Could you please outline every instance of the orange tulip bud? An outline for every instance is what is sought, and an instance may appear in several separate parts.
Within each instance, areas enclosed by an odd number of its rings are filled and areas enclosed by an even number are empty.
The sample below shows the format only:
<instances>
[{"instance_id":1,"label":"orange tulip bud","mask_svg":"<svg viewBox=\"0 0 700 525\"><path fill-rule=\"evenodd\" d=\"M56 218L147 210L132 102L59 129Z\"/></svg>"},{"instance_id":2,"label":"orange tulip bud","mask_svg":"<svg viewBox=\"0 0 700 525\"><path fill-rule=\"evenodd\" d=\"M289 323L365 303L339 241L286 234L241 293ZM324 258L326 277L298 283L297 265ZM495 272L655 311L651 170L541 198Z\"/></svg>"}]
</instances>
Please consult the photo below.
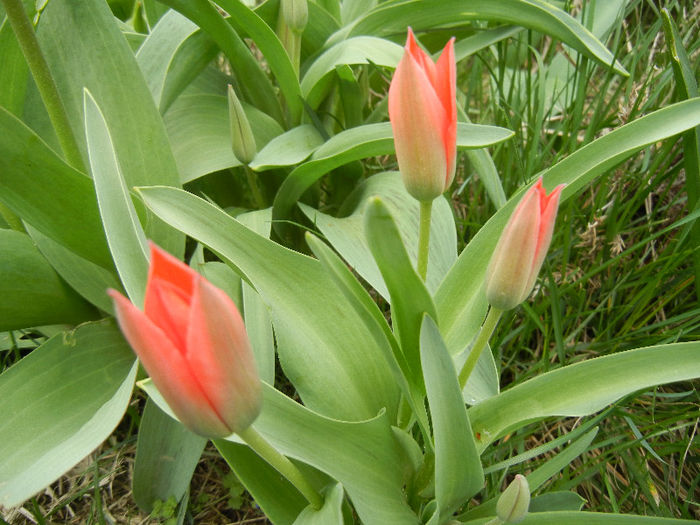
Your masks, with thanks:
<instances>
[{"instance_id":1,"label":"orange tulip bud","mask_svg":"<svg viewBox=\"0 0 700 525\"><path fill-rule=\"evenodd\" d=\"M456 104L456 70L453 39L448 42L436 63L419 47L409 27L404 55L396 69L389 90L389 117L392 125L397 159L404 184L410 194L420 201L430 201L445 192L452 182L455 174L457 117Z\"/></svg>"},{"instance_id":2,"label":"orange tulip bud","mask_svg":"<svg viewBox=\"0 0 700 525\"><path fill-rule=\"evenodd\" d=\"M223 292L186 265L151 243L151 259L143 312L115 290L107 290L114 301L117 319L123 332L159 391L182 423L197 434L211 438L224 437L249 427L260 413L262 400L261 386L254 358L241 316L232 300Z\"/></svg>"},{"instance_id":3,"label":"orange tulip bud","mask_svg":"<svg viewBox=\"0 0 700 525\"><path fill-rule=\"evenodd\" d=\"M495 308L502 310L512 309L526 299L532 290L550 243L563 184L554 189L550 195L546 195L541 179L527 191L513 213L500 238L487 269L485 289L488 302Z\"/></svg>"}]
</instances>

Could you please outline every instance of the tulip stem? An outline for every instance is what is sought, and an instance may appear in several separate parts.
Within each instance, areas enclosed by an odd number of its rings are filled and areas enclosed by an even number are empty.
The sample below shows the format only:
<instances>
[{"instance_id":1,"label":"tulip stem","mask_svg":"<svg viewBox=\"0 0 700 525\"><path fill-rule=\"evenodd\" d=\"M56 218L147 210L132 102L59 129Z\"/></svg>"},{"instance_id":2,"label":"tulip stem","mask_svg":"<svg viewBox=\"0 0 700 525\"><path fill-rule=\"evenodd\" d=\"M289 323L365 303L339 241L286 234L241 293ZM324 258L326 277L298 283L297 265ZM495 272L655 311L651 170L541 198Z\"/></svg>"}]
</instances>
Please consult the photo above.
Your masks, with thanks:
<instances>
[{"instance_id":1,"label":"tulip stem","mask_svg":"<svg viewBox=\"0 0 700 525\"><path fill-rule=\"evenodd\" d=\"M304 476L293 463L276 449L261 435L251 426L244 430L236 432L260 457L266 461L289 481L293 485L297 488L315 510L319 510L323 504L323 500L319 493L312 487Z\"/></svg>"},{"instance_id":2,"label":"tulip stem","mask_svg":"<svg viewBox=\"0 0 700 525\"><path fill-rule=\"evenodd\" d=\"M432 207L432 200L428 201L420 201L419 228L418 255L417 266L417 270L422 280L426 281L428 263L430 236L431 215Z\"/></svg>"},{"instance_id":3,"label":"tulip stem","mask_svg":"<svg viewBox=\"0 0 700 525\"><path fill-rule=\"evenodd\" d=\"M21 0L0 0L13 31L24 56L55 131L62 151L67 162L74 168L84 172L85 168L80 150L76 138L70 125L68 115L45 58L42 52L32 23Z\"/></svg>"},{"instance_id":4,"label":"tulip stem","mask_svg":"<svg viewBox=\"0 0 700 525\"><path fill-rule=\"evenodd\" d=\"M250 168L248 165L244 166L247 180L248 184L250 188L256 205L258 209L262 209L266 208L265 200L259 185L257 173Z\"/></svg>"},{"instance_id":5,"label":"tulip stem","mask_svg":"<svg viewBox=\"0 0 700 525\"><path fill-rule=\"evenodd\" d=\"M459 379L460 389L464 388L470 376L478 361L479 357L491 336L499 321L503 311L493 307L491 307L485 320L481 327L480 331L462 368L459 375Z\"/></svg>"}]
</instances>

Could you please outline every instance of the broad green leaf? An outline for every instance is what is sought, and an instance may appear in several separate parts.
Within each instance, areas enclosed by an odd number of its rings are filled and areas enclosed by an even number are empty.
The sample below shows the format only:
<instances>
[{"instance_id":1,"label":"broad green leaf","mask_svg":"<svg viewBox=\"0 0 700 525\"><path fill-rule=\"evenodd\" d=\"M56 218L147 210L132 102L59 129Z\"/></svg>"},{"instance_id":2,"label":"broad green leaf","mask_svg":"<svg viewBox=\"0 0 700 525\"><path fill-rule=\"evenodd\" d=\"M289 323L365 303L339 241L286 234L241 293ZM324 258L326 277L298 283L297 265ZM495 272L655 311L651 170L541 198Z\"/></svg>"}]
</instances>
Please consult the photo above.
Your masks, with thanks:
<instances>
[{"instance_id":1,"label":"broad green leaf","mask_svg":"<svg viewBox=\"0 0 700 525\"><path fill-rule=\"evenodd\" d=\"M150 398L147 402L139 424L138 439L132 479L132 490L134 499L140 508L150 513L156 500L166 501L173 496L179 502L189 487L192 475L206 444L207 440L192 433L180 423L162 411Z\"/></svg>"},{"instance_id":2,"label":"broad green leaf","mask_svg":"<svg viewBox=\"0 0 700 525\"><path fill-rule=\"evenodd\" d=\"M302 96L297 75L286 51L274 31L253 11L244 5L238 0L217 0L218 4L230 15L227 21L233 26L238 33L246 33L263 55L267 65L277 81L280 90L284 97L285 103L290 115L291 124L297 124L301 117L303 109ZM251 79L244 79L248 83Z\"/></svg>"},{"instance_id":3,"label":"broad green leaf","mask_svg":"<svg viewBox=\"0 0 700 525\"><path fill-rule=\"evenodd\" d=\"M324 417L302 406L263 382L263 410L253 426L259 433L284 455L307 464L329 475L342 484L363 524L372 525L384 525L388 523L418 524L417 518L405 502L402 486L402 454L395 440L385 411L371 419L353 423ZM164 410L168 411L167 405L149 380L139 383ZM234 435L228 439L238 441Z\"/></svg>"},{"instance_id":4,"label":"broad green leaf","mask_svg":"<svg viewBox=\"0 0 700 525\"><path fill-rule=\"evenodd\" d=\"M164 114L172 103L184 89L204 68L216 55L218 48L206 34L198 30L196 25L176 11L168 10L153 29L137 52L136 57L152 95L155 103L161 113Z\"/></svg>"},{"instance_id":5,"label":"broad green leaf","mask_svg":"<svg viewBox=\"0 0 700 525\"><path fill-rule=\"evenodd\" d=\"M344 495L343 486L337 483L324 492L324 503L321 509L315 510L309 505L302 511L292 525L344 525L344 521L342 509Z\"/></svg>"},{"instance_id":6,"label":"broad green leaf","mask_svg":"<svg viewBox=\"0 0 700 525\"><path fill-rule=\"evenodd\" d=\"M4 418L0 418L0 505L11 507L21 503L54 481L91 452L110 435L123 416L130 398L137 369L134 356L114 323L103 321L82 325L75 330L57 335L0 375L0 397L3 401Z\"/></svg>"},{"instance_id":7,"label":"broad green leaf","mask_svg":"<svg viewBox=\"0 0 700 525\"><path fill-rule=\"evenodd\" d=\"M367 291L351 272L344 261L327 246L311 233L307 233L306 240L312 250L362 321L388 364L396 383L400 387L405 398L411 407L425 438L429 442L430 433L428 419L424 404L424 394L423 389L414 384L409 384L410 371L408 362L387 322L385 317Z\"/></svg>"},{"instance_id":8,"label":"broad green leaf","mask_svg":"<svg viewBox=\"0 0 700 525\"><path fill-rule=\"evenodd\" d=\"M391 298L391 313L393 330L397 335L410 372L409 380L414 385L418 385L423 390L423 375L421 370L420 343L421 323L425 312L434 318L436 314L432 298L415 268L405 249L398 229L389 211L379 197L371 197L367 203L365 217L365 235L370 249L381 272Z\"/></svg>"},{"instance_id":9,"label":"broad green leaf","mask_svg":"<svg viewBox=\"0 0 700 525\"><path fill-rule=\"evenodd\" d=\"M380 5L354 24L341 30L331 39L331 43L338 39L359 35L385 36L403 32L408 25L425 29L448 25L453 26L473 20L485 20L523 26L552 36L558 39L603 65L613 67L616 72L624 75L628 74L621 64L615 60L611 52L583 26L567 13L552 5L541 0L440 0L414 0L405 2Z\"/></svg>"},{"instance_id":10,"label":"broad green leaf","mask_svg":"<svg viewBox=\"0 0 700 525\"><path fill-rule=\"evenodd\" d=\"M679 95L683 99L698 97L698 91L697 80L681 37L676 26L667 9L663 8L662 13L665 35ZM696 127L685 132L683 136L683 153L688 210L692 212L700 207L700 127ZM689 246L696 247L700 244L700 221L696 221L689 229ZM693 259L695 267L695 280L696 294L700 299L700 251L694 250Z\"/></svg>"},{"instance_id":11,"label":"broad green leaf","mask_svg":"<svg viewBox=\"0 0 700 525\"><path fill-rule=\"evenodd\" d=\"M133 54L120 31L107 3L98 1L78 2L71 0L51 0L43 11L38 35L41 46L62 96L71 123L87 164L83 91L89 90L104 115L127 187L156 184L179 185L177 169L162 120ZM184 248L183 236L152 217L146 222L146 235L162 247L175 255L180 255Z\"/></svg>"},{"instance_id":12,"label":"broad green leaf","mask_svg":"<svg viewBox=\"0 0 700 525\"><path fill-rule=\"evenodd\" d=\"M277 167L290 166L302 162L318 148L324 141L313 125L305 124L294 128L270 140L258 153L250 164L251 170L262 171Z\"/></svg>"},{"instance_id":13,"label":"broad green leaf","mask_svg":"<svg viewBox=\"0 0 700 525\"><path fill-rule=\"evenodd\" d=\"M421 323L420 340L420 357L422 365L433 427L435 451L435 495L437 503L437 509L430 520L429 524L442 524L451 516L453 512L484 487L484 476L467 412L463 401L455 368L435 322L429 315L425 315Z\"/></svg>"},{"instance_id":14,"label":"broad green leaf","mask_svg":"<svg viewBox=\"0 0 700 525\"><path fill-rule=\"evenodd\" d=\"M251 449L246 445L224 440L214 440L215 446L254 499L256 504L264 511L266 517L274 524L291 524L308 503L297 489Z\"/></svg>"},{"instance_id":15,"label":"broad green leaf","mask_svg":"<svg viewBox=\"0 0 700 525\"><path fill-rule=\"evenodd\" d=\"M90 169L94 181L98 204L109 246L121 280L131 300L137 305L142 305L145 291L148 272L148 245L128 189L123 178L120 163L116 156L109 130L100 109L87 89L85 95L85 126Z\"/></svg>"},{"instance_id":16,"label":"broad green leaf","mask_svg":"<svg viewBox=\"0 0 700 525\"><path fill-rule=\"evenodd\" d=\"M278 233L284 233L284 227L279 221L287 219L295 204L307 189L311 187L317 180L330 171L347 163L369 157L394 153L393 136L391 126L389 122L354 127L337 134L317 149L309 160L295 169L285 180L277 193L273 207L273 223ZM501 142L511 137L513 133L509 130L497 127L458 123L458 133L457 142L458 148L481 148Z\"/></svg>"},{"instance_id":17,"label":"broad green leaf","mask_svg":"<svg viewBox=\"0 0 700 525\"><path fill-rule=\"evenodd\" d=\"M2 71L2 82L0 82L0 106L17 116L22 115L26 95L29 72L27 63L16 39L12 28L7 18L0 25L0 71Z\"/></svg>"},{"instance_id":18,"label":"broad green leaf","mask_svg":"<svg viewBox=\"0 0 700 525\"><path fill-rule=\"evenodd\" d=\"M178 11L194 22L210 37L214 40L230 61L234 75L239 81L239 85L246 100L281 124L284 122L281 108L271 83L267 76L245 43L235 30L223 17L216 7L207 0L162 0L163 3Z\"/></svg>"},{"instance_id":19,"label":"broad green leaf","mask_svg":"<svg viewBox=\"0 0 700 525\"><path fill-rule=\"evenodd\" d=\"M528 514L523 521L519 522L522 525L635 525L672 525L693 524L697 523L696 521L668 518L631 515L610 514L587 512L562 511L560 512L541 512ZM471 525L486 525L491 518L484 518L467 522Z\"/></svg>"},{"instance_id":20,"label":"broad green leaf","mask_svg":"<svg viewBox=\"0 0 700 525\"><path fill-rule=\"evenodd\" d=\"M630 393L656 385L700 377L699 343L692 342L646 347L588 360L571 365L543 374L507 390L471 408L469 412L473 427L480 437L477 443L481 450L498 437L529 422L553 416L565 416L578 417L590 414Z\"/></svg>"},{"instance_id":21,"label":"broad green leaf","mask_svg":"<svg viewBox=\"0 0 700 525\"><path fill-rule=\"evenodd\" d=\"M392 421L396 414L399 392L386 361L359 317L318 261L284 248L253 232L211 204L183 191L166 187L153 187L140 190L146 204L165 221L196 239L230 262L245 279L255 287L270 311L277 339L279 359L286 375L295 386L305 404L312 409L329 416L350 420L359 420L374 416L385 407Z\"/></svg>"},{"instance_id":22,"label":"broad green leaf","mask_svg":"<svg viewBox=\"0 0 700 525\"><path fill-rule=\"evenodd\" d=\"M346 261L376 290L389 301L389 293L366 240L364 228L365 212L368 201L375 196L379 196L390 212L398 229L412 265L416 265L417 256L419 204L404 188L398 172L386 172L371 176L363 182L347 200L341 211L342 218L330 216L301 203L300 208ZM426 287L430 290L435 291L456 260L457 254L457 234L452 211L448 202L441 197L433 202L428 270Z\"/></svg>"},{"instance_id":23,"label":"broad green leaf","mask_svg":"<svg viewBox=\"0 0 700 525\"><path fill-rule=\"evenodd\" d=\"M583 147L543 173L545 186L550 190L560 183L567 184L561 195L561 203L576 195L579 190L616 165L645 147L700 125L700 99L693 99L665 107L617 129ZM459 256L458 260L441 284L435 296L441 331L449 348L463 349L474 337L486 310L486 301L481 290L487 265L500 234L517 203L526 189L522 188L482 227Z\"/></svg>"},{"instance_id":24,"label":"broad green leaf","mask_svg":"<svg viewBox=\"0 0 700 525\"><path fill-rule=\"evenodd\" d=\"M183 184L212 172L241 165L233 152L227 101L225 96L207 94L184 95L174 102L164 118ZM256 140L256 144L259 150L274 137L281 134L283 130L274 120L248 104L244 104L244 110L249 121Z\"/></svg>"},{"instance_id":25,"label":"broad green leaf","mask_svg":"<svg viewBox=\"0 0 700 525\"><path fill-rule=\"evenodd\" d=\"M33 243L30 237L26 234L11 230L0 229L0 331L13 330L35 326L55 324L76 324L96 317L97 312L63 281Z\"/></svg>"},{"instance_id":26,"label":"broad green leaf","mask_svg":"<svg viewBox=\"0 0 700 525\"><path fill-rule=\"evenodd\" d=\"M107 269L114 268L102 226L92 181L68 165L27 126L4 108L0 108L0 129L5 130L0 139L0 201L29 224L47 236L85 258Z\"/></svg>"},{"instance_id":27,"label":"broad green leaf","mask_svg":"<svg viewBox=\"0 0 700 525\"><path fill-rule=\"evenodd\" d=\"M395 68L403 54L403 48L399 45L385 39L368 36L359 36L342 41L329 48L312 63L304 75L301 82L301 89L307 103L315 110L326 95L330 85L329 81L337 65L367 64L371 62L380 66Z\"/></svg>"},{"instance_id":28,"label":"broad green leaf","mask_svg":"<svg viewBox=\"0 0 700 525\"><path fill-rule=\"evenodd\" d=\"M40 232L28 224L26 229L39 250L50 263L54 270L81 296L105 312L113 312L112 301L106 293L107 288L112 288L126 294L115 272L111 272L97 265L78 255Z\"/></svg>"}]
</instances>

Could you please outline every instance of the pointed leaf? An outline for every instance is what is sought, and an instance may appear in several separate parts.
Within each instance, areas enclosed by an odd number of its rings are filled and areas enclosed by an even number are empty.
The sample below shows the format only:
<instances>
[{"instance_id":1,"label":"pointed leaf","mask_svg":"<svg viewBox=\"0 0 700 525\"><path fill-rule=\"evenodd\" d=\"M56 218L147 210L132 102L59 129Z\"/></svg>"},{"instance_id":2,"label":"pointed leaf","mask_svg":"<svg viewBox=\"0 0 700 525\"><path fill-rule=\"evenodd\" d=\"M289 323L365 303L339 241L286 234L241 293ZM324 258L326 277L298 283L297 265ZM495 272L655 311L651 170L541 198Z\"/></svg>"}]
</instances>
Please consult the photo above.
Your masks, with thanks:
<instances>
[{"instance_id":1,"label":"pointed leaf","mask_svg":"<svg viewBox=\"0 0 700 525\"><path fill-rule=\"evenodd\" d=\"M0 419L0 506L11 507L21 503L51 483L86 456L108 437L122 418L130 398L137 369L134 356L113 322L99 322L82 325L75 330L57 335L0 375L0 397L3 401L4 417Z\"/></svg>"}]
</instances>

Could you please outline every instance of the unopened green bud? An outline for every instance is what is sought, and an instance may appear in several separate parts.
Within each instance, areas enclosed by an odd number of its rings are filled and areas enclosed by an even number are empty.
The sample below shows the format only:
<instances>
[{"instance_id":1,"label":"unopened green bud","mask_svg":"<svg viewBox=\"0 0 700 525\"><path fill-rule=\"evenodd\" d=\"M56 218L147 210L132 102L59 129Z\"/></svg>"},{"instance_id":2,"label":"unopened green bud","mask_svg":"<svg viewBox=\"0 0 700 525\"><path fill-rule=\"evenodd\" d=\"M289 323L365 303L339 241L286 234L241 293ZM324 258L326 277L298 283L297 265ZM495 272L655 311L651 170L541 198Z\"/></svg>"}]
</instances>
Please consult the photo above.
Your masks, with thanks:
<instances>
[{"instance_id":1,"label":"unopened green bud","mask_svg":"<svg viewBox=\"0 0 700 525\"><path fill-rule=\"evenodd\" d=\"M241 104L231 85L228 85L228 99L232 147L235 157L242 163L247 165L254 159L257 153L257 149L255 139L250 124Z\"/></svg>"},{"instance_id":2,"label":"unopened green bud","mask_svg":"<svg viewBox=\"0 0 700 525\"><path fill-rule=\"evenodd\" d=\"M518 473L515 478L500 496L497 503L496 510L498 516L504 523L517 523L523 520L527 513L530 502L530 495L529 486L526 478Z\"/></svg>"},{"instance_id":3,"label":"unopened green bud","mask_svg":"<svg viewBox=\"0 0 700 525\"><path fill-rule=\"evenodd\" d=\"M308 9L307 0L282 0L280 7L283 19L289 29L298 34L301 34L304 30L308 21Z\"/></svg>"}]
</instances>

